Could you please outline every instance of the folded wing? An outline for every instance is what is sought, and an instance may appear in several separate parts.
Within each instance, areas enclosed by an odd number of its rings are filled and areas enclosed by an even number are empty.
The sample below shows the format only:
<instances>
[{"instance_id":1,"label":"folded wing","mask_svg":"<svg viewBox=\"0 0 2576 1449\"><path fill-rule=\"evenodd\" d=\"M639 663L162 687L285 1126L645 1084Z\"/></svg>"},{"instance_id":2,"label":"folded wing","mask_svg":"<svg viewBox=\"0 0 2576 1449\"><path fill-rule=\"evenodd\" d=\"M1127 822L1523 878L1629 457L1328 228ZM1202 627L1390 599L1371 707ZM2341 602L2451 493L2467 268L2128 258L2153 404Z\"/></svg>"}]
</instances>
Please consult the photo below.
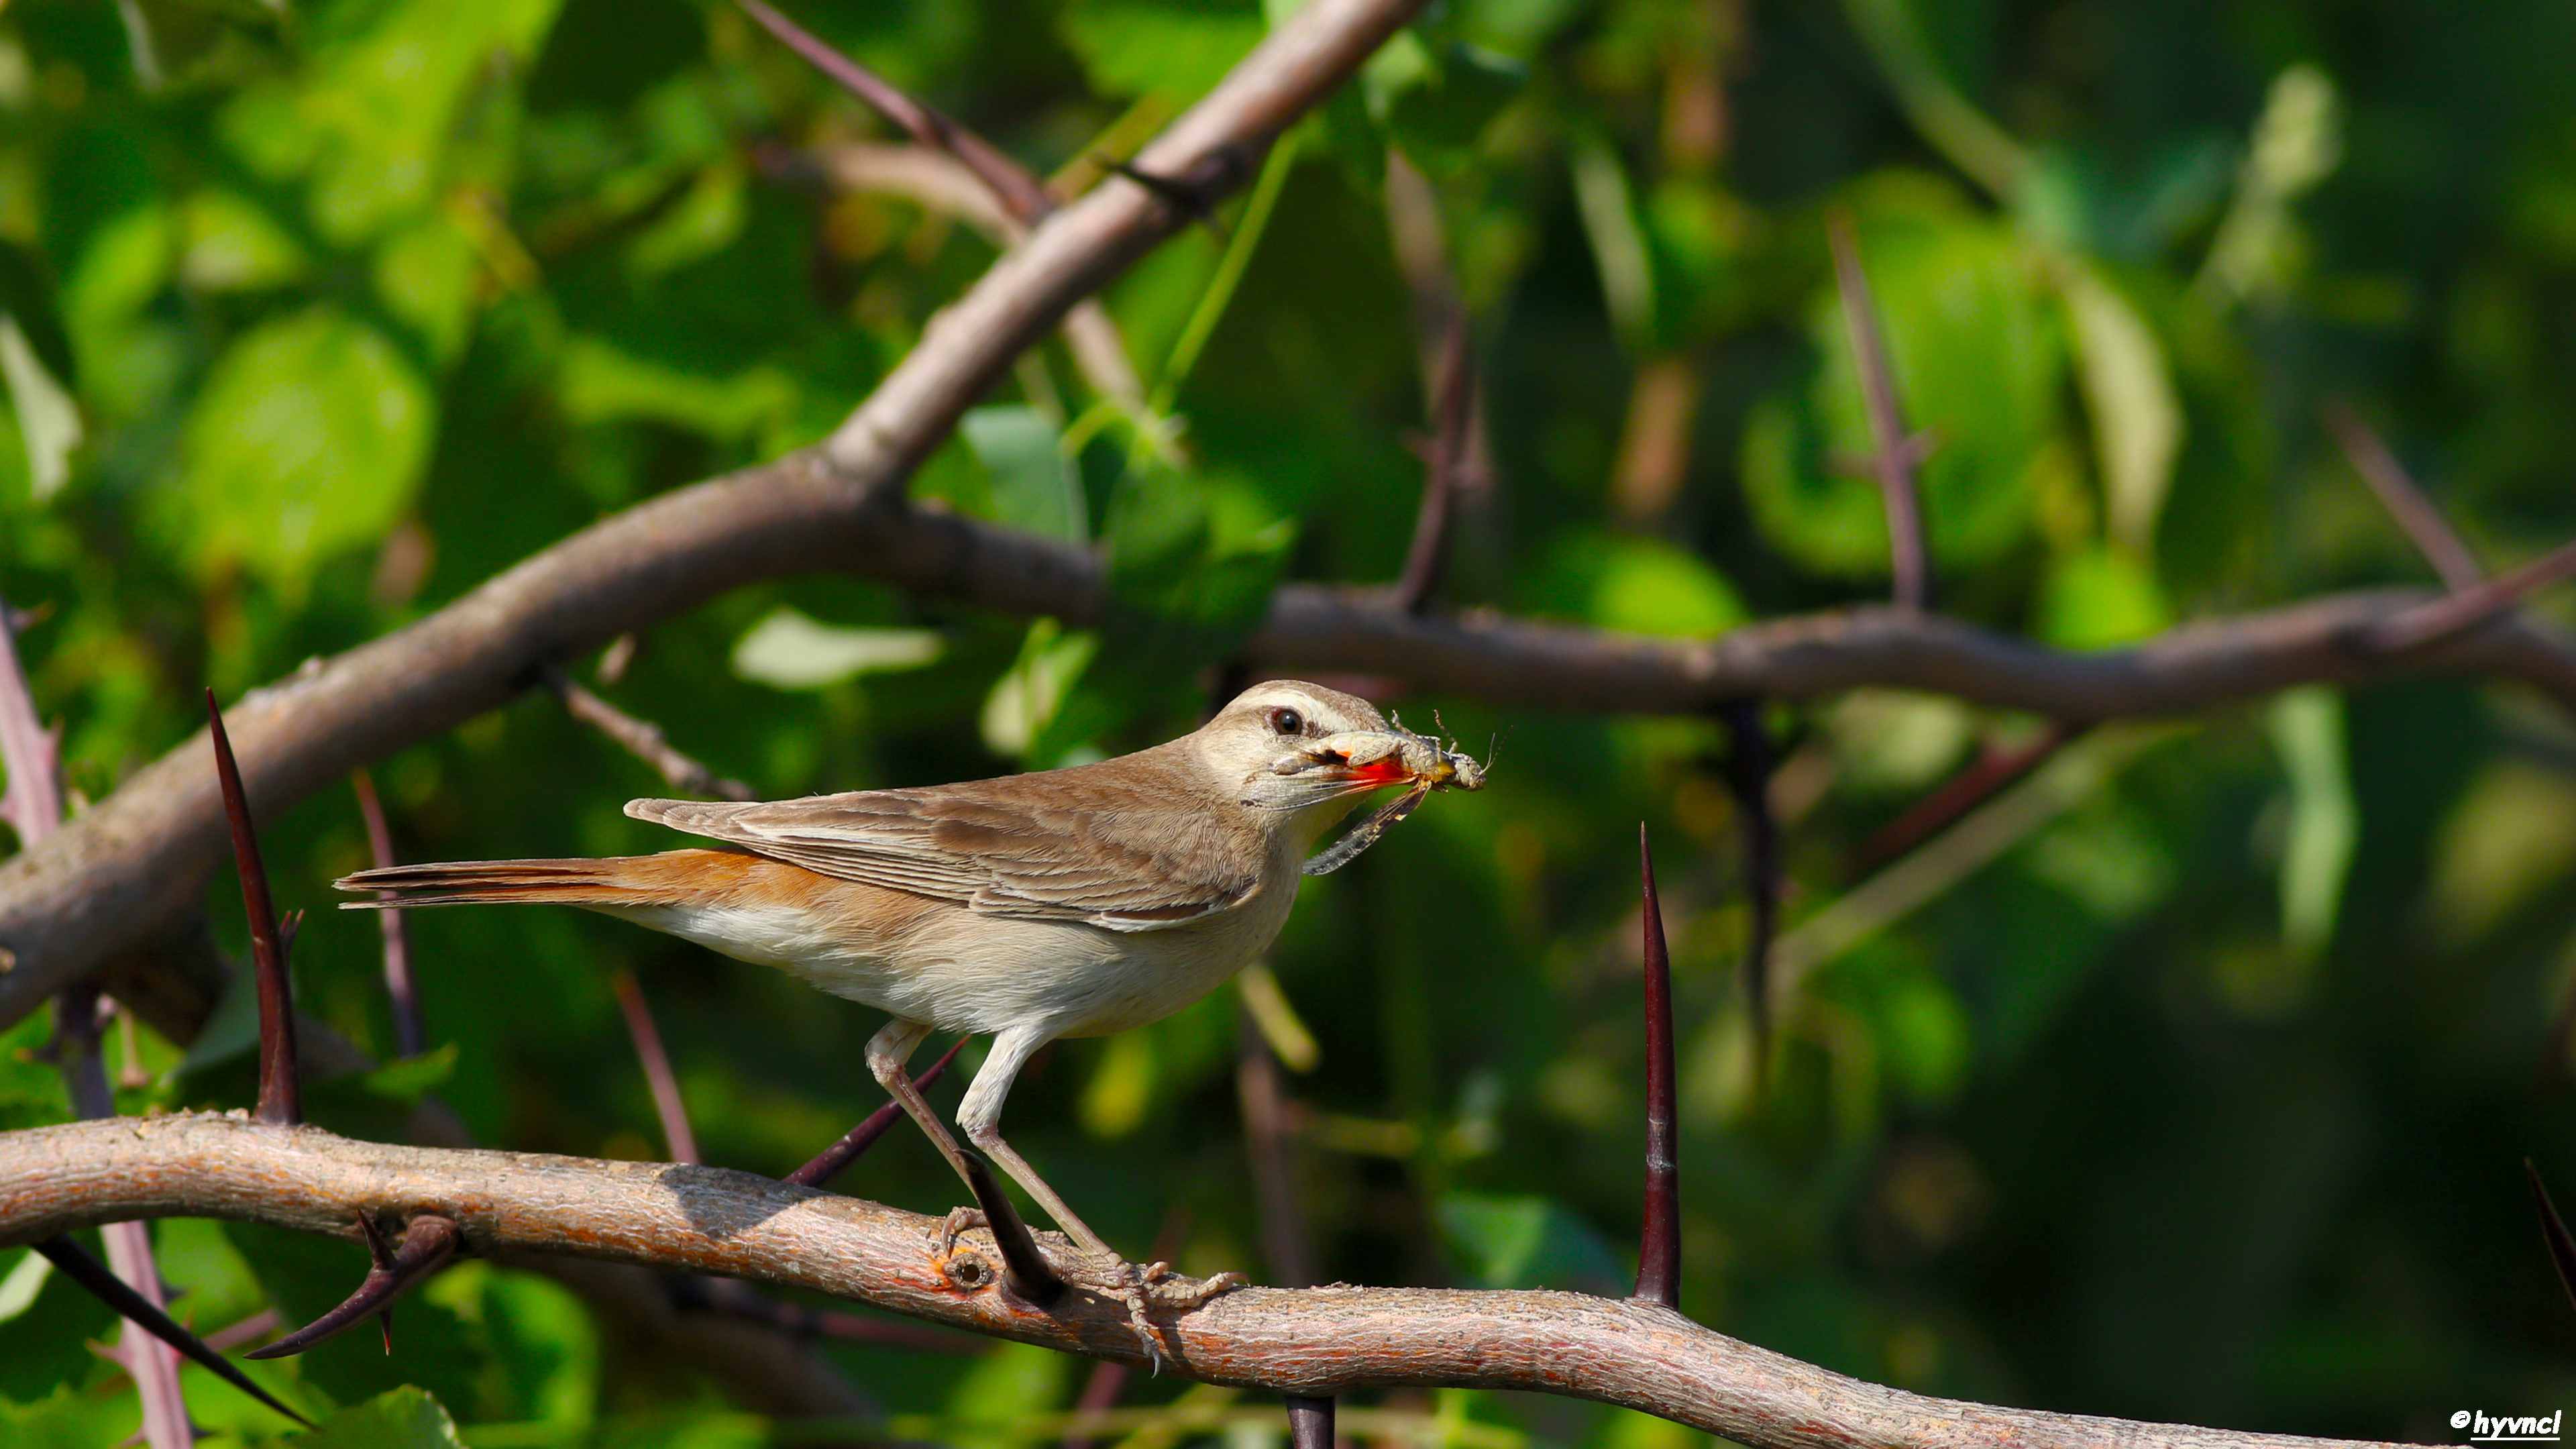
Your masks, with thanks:
<instances>
[{"instance_id":1,"label":"folded wing","mask_svg":"<svg viewBox=\"0 0 2576 1449\"><path fill-rule=\"evenodd\" d=\"M1259 833L1219 817L1184 789L1155 779L1094 780L1085 768L1032 777L915 789L871 791L753 804L647 799L629 802L626 813L834 877L963 904L980 913L1028 919L1077 920L1124 932L1162 929L1212 914L1242 899L1259 884L1263 847Z\"/></svg>"}]
</instances>

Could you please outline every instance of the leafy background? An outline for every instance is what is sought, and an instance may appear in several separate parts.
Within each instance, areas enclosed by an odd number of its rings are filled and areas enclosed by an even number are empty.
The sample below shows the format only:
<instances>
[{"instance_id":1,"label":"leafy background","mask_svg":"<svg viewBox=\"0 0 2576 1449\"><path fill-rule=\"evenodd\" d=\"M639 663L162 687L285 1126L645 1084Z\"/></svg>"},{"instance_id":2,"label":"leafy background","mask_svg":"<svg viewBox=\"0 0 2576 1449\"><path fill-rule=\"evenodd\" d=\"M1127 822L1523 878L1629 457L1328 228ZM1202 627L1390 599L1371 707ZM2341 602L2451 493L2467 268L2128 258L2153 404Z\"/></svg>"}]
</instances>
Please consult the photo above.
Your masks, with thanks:
<instances>
[{"instance_id":1,"label":"leafy background","mask_svg":"<svg viewBox=\"0 0 2576 1449\"><path fill-rule=\"evenodd\" d=\"M1484 372L1493 484L1467 508L1447 597L1650 633L1688 634L1882 595L1886 551L1822 219L1854 215L1912 421L1934 439L1924 483L1945 608L2075 649L2116 645L2184 619L2426 573L2314 421L2329 396L2373 419L2490 562L2519 562L2576 528L2576 356L2576 11L2547 1L1461 0L1437 9L1276 154L1258 199L1168 243L1106 294L1156 407L1105 410L1052 343L973 415L916 486L973 513L1106 547L1133 615L1101 636L959 611L839 577L746 588L653 632L612 696L763 796L964 778L1132 747L1189 726L1215 666L1275 578L1389 579L1412 528L1422 353L1387 206L1390 147L1427 181ZM2100 731L1980 820L1884 875L1855 863L1871 834L1981 750L2031 739L2041 722L1885 692L1776 707L1798 988L1762 1084L1737 988L1742 866L1715 725L1400 701L1504 752L1486 794L1440 799L1304 902L1271 961L1316 1051L1292 1078L1302 1199L1327 1280L1616 1288L1629 1270L1641 1143L1633 830L1660 842L1682 1000L1687 1311L1721 1330L1869 1379L1979 1400L2283 1431L2444 1438L2452 1409L2546 1413L2576 1398L2576 1325L2540 1253L2519 1162L2576 1183L2559 1016L2576 960L2576 730L2513 689L2433 681ZM901 199L831 192L780 159L884 129L727 6L690 0L16 0L0 21L0 576L77 795L93 800L186 733L201 683L230 695L413 620L605 512L825 433L993 255L969 228ZM573 913L458 910L413 918L434 1055L392 1078L319 1094L325 1124L390 1133L401 1094L434 1088L492 1145L636 1159L662 1151L609 981L631 970L656 1006L710 1160L783 1172L875 1103L856 1050L875 1019L766 972ZM407 1303L390 1361L360 1332L257 1376L317 1412L351 1405L316 1442L472 1444L737 1445L790 1433L631 1353L550 1280L468 1263ZM806 24L1046 173L1120 151L1211 83L1268 23L1250 0L874 0L798 7ZM1199 1269L1265 1269L1234 1091L1238 1003L1231 990L1146 1031L1060 1047L1014 1098L1014 1138L1115 1241ZM405 859L631 852L668 843L618 810L660 782L538 695L379 766ZM86 1348L107 1314L18 1251L0 1256L0 1423L15 1444L106 1444L136 1422L132 1391ZM830 1350L909 1438L994 1446L1040 1436L1084 1366L1016 1346L966 1358L846 1344ZM319 909L367 852L351 797L330 791L266 822L282 903L317 908L298 962L310 1008L390 1057L372 921ZM309 1317L358 1276L346 1246L176 1221L154 1229L182 1314L207 1332L267 1307ZM1695 1436L1647 1417L1524 1397L1378 1394L1444 1443L1657 1449ZM193 1047L139 1034L124 1109L246 1101L247 1036L224 1014ZM933 1212L957 1190L927 1146L899 1131L841 1187ZM67 1114L35 1020L0 1043L0 1111L16 1126ZM190 1369L191 1407L217 1443L269 1441L278 1422ZM1212 1391L1137 1382L1126 1403L1209 1405ZM222 879L206 896L221 940L243 935Z\"/></svg>"}]
</instances>

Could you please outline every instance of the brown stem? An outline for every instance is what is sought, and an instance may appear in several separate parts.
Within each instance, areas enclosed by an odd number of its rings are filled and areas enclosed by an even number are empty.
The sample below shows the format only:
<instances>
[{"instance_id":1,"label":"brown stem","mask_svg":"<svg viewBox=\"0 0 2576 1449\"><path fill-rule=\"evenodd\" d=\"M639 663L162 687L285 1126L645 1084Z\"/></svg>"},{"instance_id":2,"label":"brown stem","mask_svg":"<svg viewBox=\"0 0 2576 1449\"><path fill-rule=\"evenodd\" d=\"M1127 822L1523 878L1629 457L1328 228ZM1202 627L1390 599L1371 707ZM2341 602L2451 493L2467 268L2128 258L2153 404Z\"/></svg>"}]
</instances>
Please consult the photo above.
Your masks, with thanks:
<instances>
[{"instance_id":1,"label":"brown stem","mask_svg":"<svg viewBox=\"0 0 2576 1449\"><path fill-rule=\"evenodd\" d=\"M1328 1396L1289 1395L1285 1400L1289 1425L1291 1449L1334 1449L1334 1399Z\"/></svg>"},{"instance_id":2,"label":"brown stem","mask_svg":"<svg viewBox=\"0 0 2576 1449\"><path fill-rule=\"evenodd\" d=\"M28 1242L103 1221L194 1214L352 1238L355 1215L449 1210L479 1251L564 1254L812 1289L970 1331L1140 1364L1146 1359L1122 1301L1102 1293L1070 1292L1049 1307L950 1278L934 1256L933 1219L718 1168L387 1146L212 1114L182 1113L0 1133L0 1180L19 1186L0 1198L0 1246ZM1853 1380L1709 1331L1662 1306L1565 1292L1246 1287L1156 1324L1170 1371L1192 1380L1320 1397L1371 1385L1526 1389L1624 1405L1751 1445L1819 1449L1865 1442L1893 1449L1957 1449L2008 1442L2037 1449L2103 1449L2149 1441L2191 1449L2238 1445L2291 1449L2333 1442L2107 1419L1934 1399Z\"/></svg>"},{"instance_id":3,"label":"brown stem","mask_svg":"<svg viewBox=\"0 0 2576 1449\"><path fill-rule=\"evenodd\" d=\"M716 776L710 768L670 745L661 727L625 713L571 680L561 669L548 665L541 676L572 716L590 725L654 769L674 789L689 795L743 802L755 799L757 794L744 782Z\"/></svg>"},{"instance_id":4,"label":"brown stem","mask_svg":"<svg viewBox=\"0 0 2576 1449\"><path fill-rule=\"evenodd\" d=\"M388 1253L371 1217L362 1215L357 1219L370 1247L372 1263L360 1286L342 1303L304 1327L245 1356L263 1360L299 1354L373 1315L386 1315L386 1352L391 1353L390 1312L395 1300L442 1267L460 1248L463 1236L454 1220L432 1213L424 1213L410 1219L400 1247Z\"/></svg>"},{"instance_id":5,"label":"brown stem","mask_svg":"<svg viewBox=\"0 0 2576 1449\"><path fill-rule=\"evenodd\" d=\"M793 1185L819 1189L873 1146L903 1115L901 1103L889 1099L825 1151L780 1180ZM962 1036L912 1083L917 1091L924 1091L937 1082L971 1036Z\"/></svg>"},{"instance_id":6,"label":"brown stem","mask_svg":"<svg viewBox=\"0 0 2576 1449\"><path fill-rule=\"evenodd\" d=\"M30 1246L74 1282L112 1308L129 1322L142 1326L155 1337L261 1403L296 1422L311 1427L311 1421L270 1395L234 1364L177 1322L69 1237L57 1236L33 1241Z\"/></svg>"},{"instance_id":7,"label":"brown stem","mask_svg":"<svg viewBox=\"0 0 2576 1449\"><path fill-rule=\"evenodd\" d=\"M2536 590L2576 573L2576 540L2504 574L2481 580L2446 597L2417 606L2379 624L2364 636L2368 647L2389 652L2409 651L2469 630L2511 609Z\"/></svg>"},{"instance_id":8,"label":"brown stem","mask_svg":"<svg viewBox=\"0 0 2576 1449\"><path fill-rule=\"evenodd\" d=\"M1854 854L1848 874L1854 879L1865 878L1942 831L2003 790L2016 783L2091 730L2090 722L2056 721L2036 741L2015 750L1987 749L1975 762L1870 836Z\"/></svg>"},{"instance_id":9,"label":"brown stem","mask_svg":"<svg viewBox=\"0 0 2576 1449\"><path fill-rule=\"evenodd\" d=\"M1919 445L1907 434L1896 394L1891 361L1879 325L1876 304L1861 261L1850 215L1838 210L1827 216L1827 228L1857 372L1861 382L1873 444L1871 467L1882 493L1890 538L1894 602L1899 610L1920 611L1931 607L1932 582L1914 474Z\"/></svg>"},{"instance_id":10,"label":"brown stem","mask_svg":"<svg viewBox=\"0 0 2576 1449\"><path fill-rule=\"evenodd\" d=\"M1392 595L1397 609L1416 615L1425 609L1445 570L1456 504L1469 451L1474 397L1474 370L1467 321L1462 311L1452 313L1448 324L1433 407L1435 430L1424 448L1425 480L1421 503L1403 571Z\"/></svg>"},{"instance_id":11,"label":"brown stem","mask_svg":"<svg viewBox=\"0 0 2576 1449\"><path fill-rule=\"evenodd\" d=\"M952 155L969 170L1025 225L1034 225L1055 209L1055 202L1035 175L977 135L936 109L915 100L851 58L830 47L761 0L735 0L746 14L835 82L886 117L921 145Z\"/></svg>"},{"instance_id":12,"label":"brown stem","mask_svg":"<svg viewBox=\"0 0 2576 1449\"><path fill-rule=\"evenodd\" d=\"M1778 824L1771 805L1771 782L1774 771L1773 751L1759 698L1726 701L1718 710L1731 738L1725 773L1743 836L1745 883L1750 920L1743 978L1755 1040L1756 1083L1766 1082L1773 995L1770 966L1783 880Z\"/></svg>"},{"instance_id":13,"label":"brown stem","mask_svg":"<svg viewBox=\"0 0 2576 1449\"><path fill-rule=\"evenodd\" d=\"M613 989L637 1053L665 1136L668 1160L683 1163L703 1162L671 1065L640 987L630 972L621 970L613 975Z\"/></svg>"},{"instance_id":14,"label":"brown stem","mask_svg":"<svg viewBox=\"0 0 2576 1449\"><path fill-rule=\"evenodd\" d=\"M1645 1185L1638 1271L1632 1297L1678 1311L1681 1279L1675 1055L1669 957L1647 829L1641 821L1639 837L1642 891L1642 956L1645 1006L1646 1112Z\"/></svg>"},{"instance_id":15,"label":"brown stem","mask_svg":"<svg viewBox=\"0 0 2576 1449\"><path fill-rule=\"evenodd\" d=\"M2452 591L2471 588L2484 577L2484 571L2466 545L2374 431L2344 402L2331 398L2320 405L2320 418L2351 464Z\"/></svg>"},{"instance_id":16,"label":"brown stem","mask_svg":"<svg viewBox=\"0 0 2576 1449\"><path fill-rule=\"evenodd\" d=\"M376 911L383 943L383 974L390 1004L398 1055L405 1057L417 1056L427 1048L411 965L408 934L402 909L387 908ZM374 865L382 869L396 864L388 821L370 773L362 766L351 773ZM396 892L380 891L379 899L395 899Z\"/></svg>"},{"instance_id":17,"label":"brown stem","mask_svg":"<svg viewBox=\"0 0 2576 1449\"><path fill-rule=\"evenodd\" d=\"M281 934L242 780L212 688L205 691L212 750L242 890L255 963L260 1030L259 1081L256 1115L261 1121L288 1126L301 1121L299 1061L285 938Z\"/></svg>"}]
</instances>

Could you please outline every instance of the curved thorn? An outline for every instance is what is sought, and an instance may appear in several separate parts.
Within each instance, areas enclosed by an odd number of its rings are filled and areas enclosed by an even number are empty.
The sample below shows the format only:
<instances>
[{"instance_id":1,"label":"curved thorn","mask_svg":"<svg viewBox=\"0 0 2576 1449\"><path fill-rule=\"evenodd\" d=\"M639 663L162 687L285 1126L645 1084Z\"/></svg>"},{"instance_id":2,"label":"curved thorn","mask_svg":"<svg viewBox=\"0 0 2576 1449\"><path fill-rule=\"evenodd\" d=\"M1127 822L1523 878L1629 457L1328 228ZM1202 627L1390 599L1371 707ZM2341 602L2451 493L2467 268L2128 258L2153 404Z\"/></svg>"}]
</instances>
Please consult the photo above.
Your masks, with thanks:
<instances>
[{"instance_id":1,"label":"curved thorn","mask_svg":"<svg viewBox=\"0 0 2576 1449\"><path fill-rule=\"evenodd\" d=\"M1640 825L1643 933L1642 951L1645 1001L1647 1125L1645 1194L1638 1273L1632 1297L1679 1309L1680 1251L1677 1152L1677 1102L1669 957L1646 826Z\"/></svg>"},{"instance_id":2,"label":"curved thorn","mask_svg":"<svg viewBox=\"0 0 2576 1449\"><path fill-rule=\"evenodd\" d=\"M1334 1422L1335 1400L1329 1396L1311 1396L1289 1395L1285 1399L1289 1424L1291 1449L1331 1449L1334 1441Z\"/></svg>"},{"instance_id":3,"label":"curved thorn","mask_svg":"<svg viewBox=\"0 0 2576 1449\"><path fill-rule=\"evenodd\" d=\"M780 1180L790 1184L819 1189L873 1146L902 1114L902 1103L890 1099L822 1153ZM969 1038L964 1035L913 1082L916 1091L925 1091L939 1079Z\"/></svg>"},{"instance_id":4,"label":"curved thorn","mask_svg":"<svg viewBox=\"0 0 2576 1449\"><path fill-rule=\"evenodd\" d=\"M360 1219L370 1238L371 1254L378 1255L358 1289L347 1300L299 1330L245 1356L256 1359L272 1359L303 1352L376 1313L387 1311L394 1301L441 1266L453 1255L461 1243L461 1231L452 1220L430 1213L412 1218L399 1248L382 1257L383 1244L370 1223Z\"/></svg>"},{"instance_id":5,"label":"curved thorn","mask_svg":"<svg viewBox=\"0 0 2576 1449\"><path fill-rule=\"evenodd\" d=\"M1047 1263L1029 1228L992 1174L989 1164L978 1152L960 1148L969 1187L977 1199L1002 1256L1004 1281L1009 1290L1031 1304L1047 1304L1063 1294L1067 1286Z\"/></svg>"},{"instance_id":6,"label":"curved thorn","mask_svg":"<svg viewBox=\"0 0 2576 1449\"><path fill-rule=\"evenodd\" d=\"M300 1088L295 1027L287 968L287 940L281 934L240 773L212 687L206 690L211 742L243 892L255 962L260 1024L260 1083L256 1114L260 1121L291 1126L301 1121Z\"/></svg>"},{"instance_id":7,"label":"curved thorn","mask_svg":"<svg viewBox=\"0 0 2576 1449\"><path fill-rule=\"evenodd\" d=\"M139 1293L68 1236L56 1236L30 1245L68 1277L124 1317L266 1406L309 1428L313 1423L263 1390L235 1365Z\"/></svg>"}]
</instances>

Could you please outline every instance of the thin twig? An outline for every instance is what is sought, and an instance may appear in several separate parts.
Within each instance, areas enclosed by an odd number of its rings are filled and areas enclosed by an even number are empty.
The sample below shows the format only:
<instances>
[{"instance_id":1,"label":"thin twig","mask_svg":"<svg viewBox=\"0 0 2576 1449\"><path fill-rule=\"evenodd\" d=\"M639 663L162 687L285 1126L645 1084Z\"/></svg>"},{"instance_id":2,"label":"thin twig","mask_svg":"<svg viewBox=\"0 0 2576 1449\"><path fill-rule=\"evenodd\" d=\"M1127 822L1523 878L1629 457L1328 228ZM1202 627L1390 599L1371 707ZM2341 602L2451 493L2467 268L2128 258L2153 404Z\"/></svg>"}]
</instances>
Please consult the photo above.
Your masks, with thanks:
<instances>
[{"instance_id":1,"label":"thin twig","mask_svg":"<svg viewBox=\"0 0 2576 1449\"><path fill-rule=\"evenodd\" d=\"M1777 822L1771 804L1774 753L1759 698L1743 698L1724 702L1718 712L1730 735L1725 774L1743 837L1744 877L1750 919L1743 978L1754 1037L1757 1086L1766 1081L1774 995L1771 967L1784 874Z\"/></svg>"},{"instance_id":2,"label":"thin twig","mask_svg":"<svg viewBox=\"0 0 2576 1449\"><path fill-rule=\"evenodd\" d=\"M260 1029L259 1086L256 1114L263 1122L289 1126L301 1121L300 1073L285 936L281 933L244 788L213 689L206 690L212 751L244 899L255 964Z\"/></svg>"},{"instance_id":3,"label":"thin twig","mask_svg":"<svg viewBox=\"0 0 2576 1449\"><path fill-rule=\"evenodd\" d=\"M1852 857L1846 874L1853 880L1866 878L1949 826L2003 790L2016 783L2091 730L2090 722L2055 721L2035 740L2016 749L1986 748L1975 762L1867 838Z\"/></svg>"},{"instance_id":4,"label":"thin twig","mask_svg":"<svg viewBox=\"0 0 2576 1449\"><path fill-rule=\"evenodd\" d=\"M1877 307L1864 270L1849 214L1838 210L1828 215L1827 228L1856 368L1862 387L1873 444L1870 466L1882 493L1890 538L1894 604L1901 610L1922 611L1931 607L1932 583L1914 472L1918 446L1906 431L1896 393L1892 363L1880 329Z\"/></svg>"},{"instance_id":5,"label":"thin twig","mask_svg":"<svg viewBox=\"0 0 2576 1449\"><path fill-rule=\"evenodd\" d=\"M427 1048L413 972L404 912L396 907L375 911L382 937L383 971L399 1057L417 1056ZM382 870L396 864L388 821L369 771L362 767L351 772L351 782L359 804L374 866ZM391 900L397 892L381 891L378 898Z\"/></svg>"},{"instance_id":6,"label":"thin twig","mask_svg":"<svg viewBox=\"0 0 2576 1449\"><path fill-rule=\"evenodd\" d=\"M716 776L708 767L670 745L661 727L623 712L575 682L560 669L549 665L542 674L545 682L573 717L587 723L655 770L674 789L688 795L742 802L754 801L757 792L741 781Z\"/></svg>"},{"instance_id":7,"label":"thin twig","mask_svg":"<svg viewBox=\"0 0 2576 1449\"><path fill-rule=\"evenodd\" d=\"M2511 609L2537 590L2576 573L2576 541L2571 541L2534 560L2504 574L2483 579L2444 598L2428 602L2381 623L2363 635L2366 646L2384 652L2401 652L2436 642L2471 629Z\"/></svg>"},{"instance_id":8,"label":"thin twig","mask_svg":"<svg viewBox=\"0 0 2576 1449\"><path fill-rule=\"evenodd\" d=\"M146 1223L129 1221L102 1225L110 1275L127 1289L121 1296L100 1295L116 1307L130 1299L151 1311L143 1316L128 1315L112 1358L126 1369L135 1384L142 1411L142 1439L153 1449L188 1449L196 1441L179 1378L176 1342L163 1335L153 1315L165 1321L167 1300ZM94 988L81 985L57 997L55 1047L74 1116L87 1120L111 1119L118 1115L104 1063L101 1034L103 1002ZM97 1285L79 1279L97 1293Z\"/></svg>"},{"instance_id":9,"label":"thin twig","mask_svg":"<svg viewBox=\"0 0 2576 1449\"><path fill-rule=\"evenodd\" d=\"M820 71L910 135L919 144L952 155L990 189L1020 223L1033 226L1053 211L1056 204L1037 177L972 131L932 107L915 100L850 57L830 47L761 0L735 0L745 13Z\"/></svg>"},{"instance_id":10,"label":"thin twig","mask_svg":"<svg viewBox=\"0 0 2576 1449\"><path fill-rule=\"evenodd\" d=\"M1395 607L1410 614L1424 611L1445 570L1455 511L1469 455L1475 391L1473 359L1465 314L1453 313L1448 327L1433 407L1434 432L1424 445L1425 479L1421 502L1405 565L1394 593Z\"/></svg>"},{"instance_id":11,"label":"thin twig","mask_svg":"<svg viewBox=\"0 0 2576 1449\"><path fill-rule=\"evenodd\" d=\"M2469 549L2376 433L2344 402L2331 398L2319 406L2320 418L2356 471L2384 505L2449 588L2455 592L2472 587L2484 578L2484 570Z\"/></svg>"},{"instance_id":12,"label":"thin twig","mask_svg":"<svg viewBox=\"0 0 2576 1449\"><path fill-rule=\"evenodd\" d=\"M667 1054L640 987L631 972L620 970L613 976L613 989L645 1076L664 1135L668 1161L695 1164L703 1161Z\"/></svg>"},{"instance_id":13,"label":"thin twig","mask_svg":"<svg viewBox=\"0 0 2576 1449\"><path fill-rule=\"evenodd\" d=\"M202 1112L0 1133L0 1247L127 1217L196 1214L352 1238L354 1217L452 1205L474 1252L564 1254L801 1287L977 1332L1143 1365L1145 1358L1124 1304L1108 1294L1068 1293L1047 1308L949 1275L965 1253L939 1260L929 1218L724 1169L388 1146ZM1934 1399L1851 1379L1709 1331L1661 1305L1556 1291L1245 1287L1190 1312L1154 1311L1167 1369L1189 1380L1326 1397L1368 1385L1532 1389L1628 1406L1743 1443L1783 1448L1860 1443L1904 1449L2011 1443L2035 1449L2104 1449L2150 1441L2180 1449L2318 1446L2329 1442Z\"/></svg>"},{"instance_id":14,"label":"thin twig","mask_svg":"<svg viewBox=\"0 0 2576 1449\"><path fill-rule=\"evenodd\" d=\"M1678 1310L1681 1279L1676 1072L1669 956L1647 828L1641 821L1639 837L1642 893L1642 969L1645 1010L1646 1110L1645 1186L1638 1269L1632 1297Z\"/></svg>"},{"instance_id":15,"label":"thin twig","mask_svg":"<svg viewBox=\"0 0 2576 1449\"><path fill-rule=\"evenodd\" d=\"M866 1152L902 1117L902 1105L891 1099L870 1113L854 1128L812 1160L780 1179L790 1184L819 1189ZM938 1081L971 1036L962 1035L933 1064L912 1082L917 1091L925 1091Z\"/></svg>"}]
</instances>

